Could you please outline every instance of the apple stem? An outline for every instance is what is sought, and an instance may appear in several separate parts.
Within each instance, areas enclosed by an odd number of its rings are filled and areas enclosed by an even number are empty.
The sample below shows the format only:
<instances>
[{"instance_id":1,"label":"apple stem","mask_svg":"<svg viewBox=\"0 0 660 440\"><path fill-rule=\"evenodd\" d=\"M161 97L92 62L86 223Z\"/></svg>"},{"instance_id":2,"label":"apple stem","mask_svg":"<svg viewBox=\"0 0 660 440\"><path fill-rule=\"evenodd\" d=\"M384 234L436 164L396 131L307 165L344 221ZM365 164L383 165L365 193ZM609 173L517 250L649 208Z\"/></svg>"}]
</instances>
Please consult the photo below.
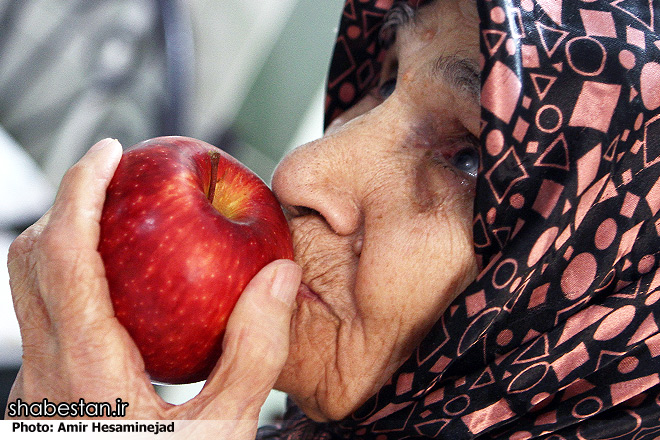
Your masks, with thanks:
<instances>
[{"instance_id":1,"label":"apple stem","mask_svg":"<svg viewBox=\"0 0 660 440\"><path fill-rule=\"evenodd\" d=\"M211 204L214 199L215 195L215 191L218 178L218 168L220 156L219 152L215 152L211 151L213 152L209 152L209 156L211 163L211 172L210 181L207 198Z\"/></svg>"}]
</instances>

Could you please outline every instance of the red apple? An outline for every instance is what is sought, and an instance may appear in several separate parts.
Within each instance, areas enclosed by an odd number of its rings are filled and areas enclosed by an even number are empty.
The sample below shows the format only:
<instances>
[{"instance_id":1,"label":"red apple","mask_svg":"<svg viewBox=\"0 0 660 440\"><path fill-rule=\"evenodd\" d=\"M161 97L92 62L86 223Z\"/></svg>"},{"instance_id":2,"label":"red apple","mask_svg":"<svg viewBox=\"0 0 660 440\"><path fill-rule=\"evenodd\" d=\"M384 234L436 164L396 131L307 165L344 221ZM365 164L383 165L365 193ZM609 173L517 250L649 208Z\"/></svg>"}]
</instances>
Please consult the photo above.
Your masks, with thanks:
<instances>
[{"instance_id":1,"label":"red apple","mask_svg":"<svg viewBox=\"0 0 660 440\"><path fill-rule=\"evenodd\" d=\"M104 262L112 300L117 318L126 328L139 348L152 380L165 383L188 383L206 379L221 354L221 344L228 317L245 286L260 269L273 260L293 257L290 233L280 205L266 184L241 163L216 147L198 140L184 137L160 137L139 143L125 152L109 186L101 220L101 235L99 250Z\"/></svg>"}]
</instances>

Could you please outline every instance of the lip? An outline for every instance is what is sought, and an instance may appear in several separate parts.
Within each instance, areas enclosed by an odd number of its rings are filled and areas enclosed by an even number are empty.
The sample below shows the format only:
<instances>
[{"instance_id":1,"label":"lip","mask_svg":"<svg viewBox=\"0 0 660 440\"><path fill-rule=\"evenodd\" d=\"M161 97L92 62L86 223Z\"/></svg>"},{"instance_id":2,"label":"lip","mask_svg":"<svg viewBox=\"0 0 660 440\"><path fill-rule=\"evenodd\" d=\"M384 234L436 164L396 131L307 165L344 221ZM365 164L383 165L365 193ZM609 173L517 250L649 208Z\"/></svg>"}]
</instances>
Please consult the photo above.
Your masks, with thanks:
<instances>
[{"instance_id":1,"label":"lip","mask_svg":"<svg viewBox=\"0 0 660 440\"><path fill-rule=\"evenodd\" d=\"M301 283L299 287L296 299L298 310L302 309L308 311L305 313L313 313L315 318L319 318L324 320L328 319L336 325L340 324L342 320L333 306L333 305L325 300L322 295L313 290L306 283Z\"/></svg>"},{"instance_id":2,"label":"lip","mask_svg":"<svg viewBox=\"0 0 660 440\"><path fill-rule=\"evenodd\" d=\"M312 307L319 306L332 316L336 317L336 314L330 304L325 301L322 296L313 290L305 283L301 283L299 287L296 300L297 300L299 305L301 305L305 303L309 305L317 305Z\"/></svg>"},{"instance_id":3,"label":"lip","mask_svg":"<svg viewBox=\"0 0 660 440\"><path fill-rule=\"evenodd\" d=\"M319 295L308 287L305 283L301 283L298 290L297 296L302 299L309 299L317 301L322 301Z\"/></svg>"}]
</instances>

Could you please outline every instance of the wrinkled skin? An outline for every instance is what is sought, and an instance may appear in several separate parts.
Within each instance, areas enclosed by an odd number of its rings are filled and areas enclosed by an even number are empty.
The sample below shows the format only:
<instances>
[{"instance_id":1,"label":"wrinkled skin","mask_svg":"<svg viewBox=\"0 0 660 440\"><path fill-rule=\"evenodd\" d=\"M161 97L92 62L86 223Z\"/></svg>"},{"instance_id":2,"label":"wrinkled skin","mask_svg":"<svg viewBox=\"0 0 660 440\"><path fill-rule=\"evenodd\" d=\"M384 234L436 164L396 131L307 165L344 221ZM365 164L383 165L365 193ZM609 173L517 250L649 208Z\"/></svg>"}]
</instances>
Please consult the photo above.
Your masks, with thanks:
<instances>
[{"instance_id":1,"label":"wrinkled skin","mask_svg":"<svg viewBox=\"0 0 660 440\"><path fill-rule=\"evenodd\" d=\"M335 121L324 138L298 148L282 161L274 174L273 188L290 215L296 259L303 266L303 282L313 293L299 296L292 323L291 352L276 386L289 393L306 414L318 420L341 419L352 412L381 386L402 363L453 298L474 278L476 269L471 230L475 179L465 170L460 154L472 153L477 158L476 141L479 125L478 72L469 89L464 82L449 82L445 75L432 75L435 60L441 55L478 68L478 22L474 3L444 1L419 10L417 23L399 28L394 46L390 47L380 84L396 77L395 91L386 97L387 87L380 87Z\"/></svg>"},{"instance_id":2,"label":"wrinkled skin","mask_svg":"<svg viewBox=\"0 0 660 440\"><path fill-rule=\"evenodd\" d=\"M8 261L14 306L20 325L23 347L23 363L9 397L9 401L39 402L46 398L53 402L77 402L81 397L88 402L114 402L117 397L130 404L125 412L128 419L214 419L213 423L196 423L181 428L178 434L218 438L254 439L259 411L287 357L290 318L301 275L299 266L288 260L278 260L266 266L247 286L229 320L224 345L225 352L200 394L182 406L167 405L155 392L144 370L144 365L136 346L114 315L101 258L96 250L99 239L99 222L106 188L120 158L121 146L115 141L106 140L96 145L64 176L54 205L47 214L18 238L11 246Z\"/></svg>"},{"instance_id":3,"label":"wrinkled skin","mask_svg":"<svg viewBox=\"0 0 660 440\"><path fill-rule=\"evenodd\" d=\"M23 342L24 362L8 400L68 402L80 399L114 402L117 397L128 403L128 419L215 419L224 421L193 426L195 436L253 440L259 411L273 385L289 393L306 413L317 420L339 419L349 414L375 392L405 359L439 315L475 276L476 266L471 234L475 165L463 158L475 156L479 122L479 101L472 77L445 67L458 59L463 65L478 66L478 20L472 0L446 0L421 9L414 23L400 28L385 63L381 84L396 78L396 88L379 87L334 122L323 138L294 150L284 159L273 176L273 189L286 210L292 230L297 264L279 260L265 267L246 288L229 321L223 355L199 396L181 406L169 405L157 396L150 384L137 349L113 314L101 258L98 254L99 222L106 188L122 153L118 142L102 141L65 175L52 210L13 243L9 257L10 284Z\"/></svg>"}]
</instances>

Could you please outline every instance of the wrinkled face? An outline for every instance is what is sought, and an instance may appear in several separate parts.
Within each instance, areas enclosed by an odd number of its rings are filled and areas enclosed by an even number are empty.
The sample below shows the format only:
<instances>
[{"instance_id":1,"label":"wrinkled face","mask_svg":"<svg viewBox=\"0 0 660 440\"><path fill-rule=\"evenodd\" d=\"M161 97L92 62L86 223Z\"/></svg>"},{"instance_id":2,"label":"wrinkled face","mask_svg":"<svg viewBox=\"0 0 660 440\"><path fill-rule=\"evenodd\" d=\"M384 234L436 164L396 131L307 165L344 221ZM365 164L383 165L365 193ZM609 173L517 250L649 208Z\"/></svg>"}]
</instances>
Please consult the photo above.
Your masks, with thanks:
<instances>
[{"instance_id":1,"label":"wrinkled face","mask_svg":"<svg viewBox=\"0 0 660 440\"><path fill-rule=\"evenodd\" d=\"M447 306L473 279L477 270L472 241L472 208L478 160L477 139L480 119L478 19L474 0L443 0L418 9L412 18L396 20L396 33L387 55L379 86L334 122L323 138L295 149L281 162L273 177L273 189L288 213L294 240L296 261L303 267L303 280L293 317L290 356L275 387L288 393L309 416L317 420L346 418L380 388L409 355Z\"/></svg>"}]
</instances>

